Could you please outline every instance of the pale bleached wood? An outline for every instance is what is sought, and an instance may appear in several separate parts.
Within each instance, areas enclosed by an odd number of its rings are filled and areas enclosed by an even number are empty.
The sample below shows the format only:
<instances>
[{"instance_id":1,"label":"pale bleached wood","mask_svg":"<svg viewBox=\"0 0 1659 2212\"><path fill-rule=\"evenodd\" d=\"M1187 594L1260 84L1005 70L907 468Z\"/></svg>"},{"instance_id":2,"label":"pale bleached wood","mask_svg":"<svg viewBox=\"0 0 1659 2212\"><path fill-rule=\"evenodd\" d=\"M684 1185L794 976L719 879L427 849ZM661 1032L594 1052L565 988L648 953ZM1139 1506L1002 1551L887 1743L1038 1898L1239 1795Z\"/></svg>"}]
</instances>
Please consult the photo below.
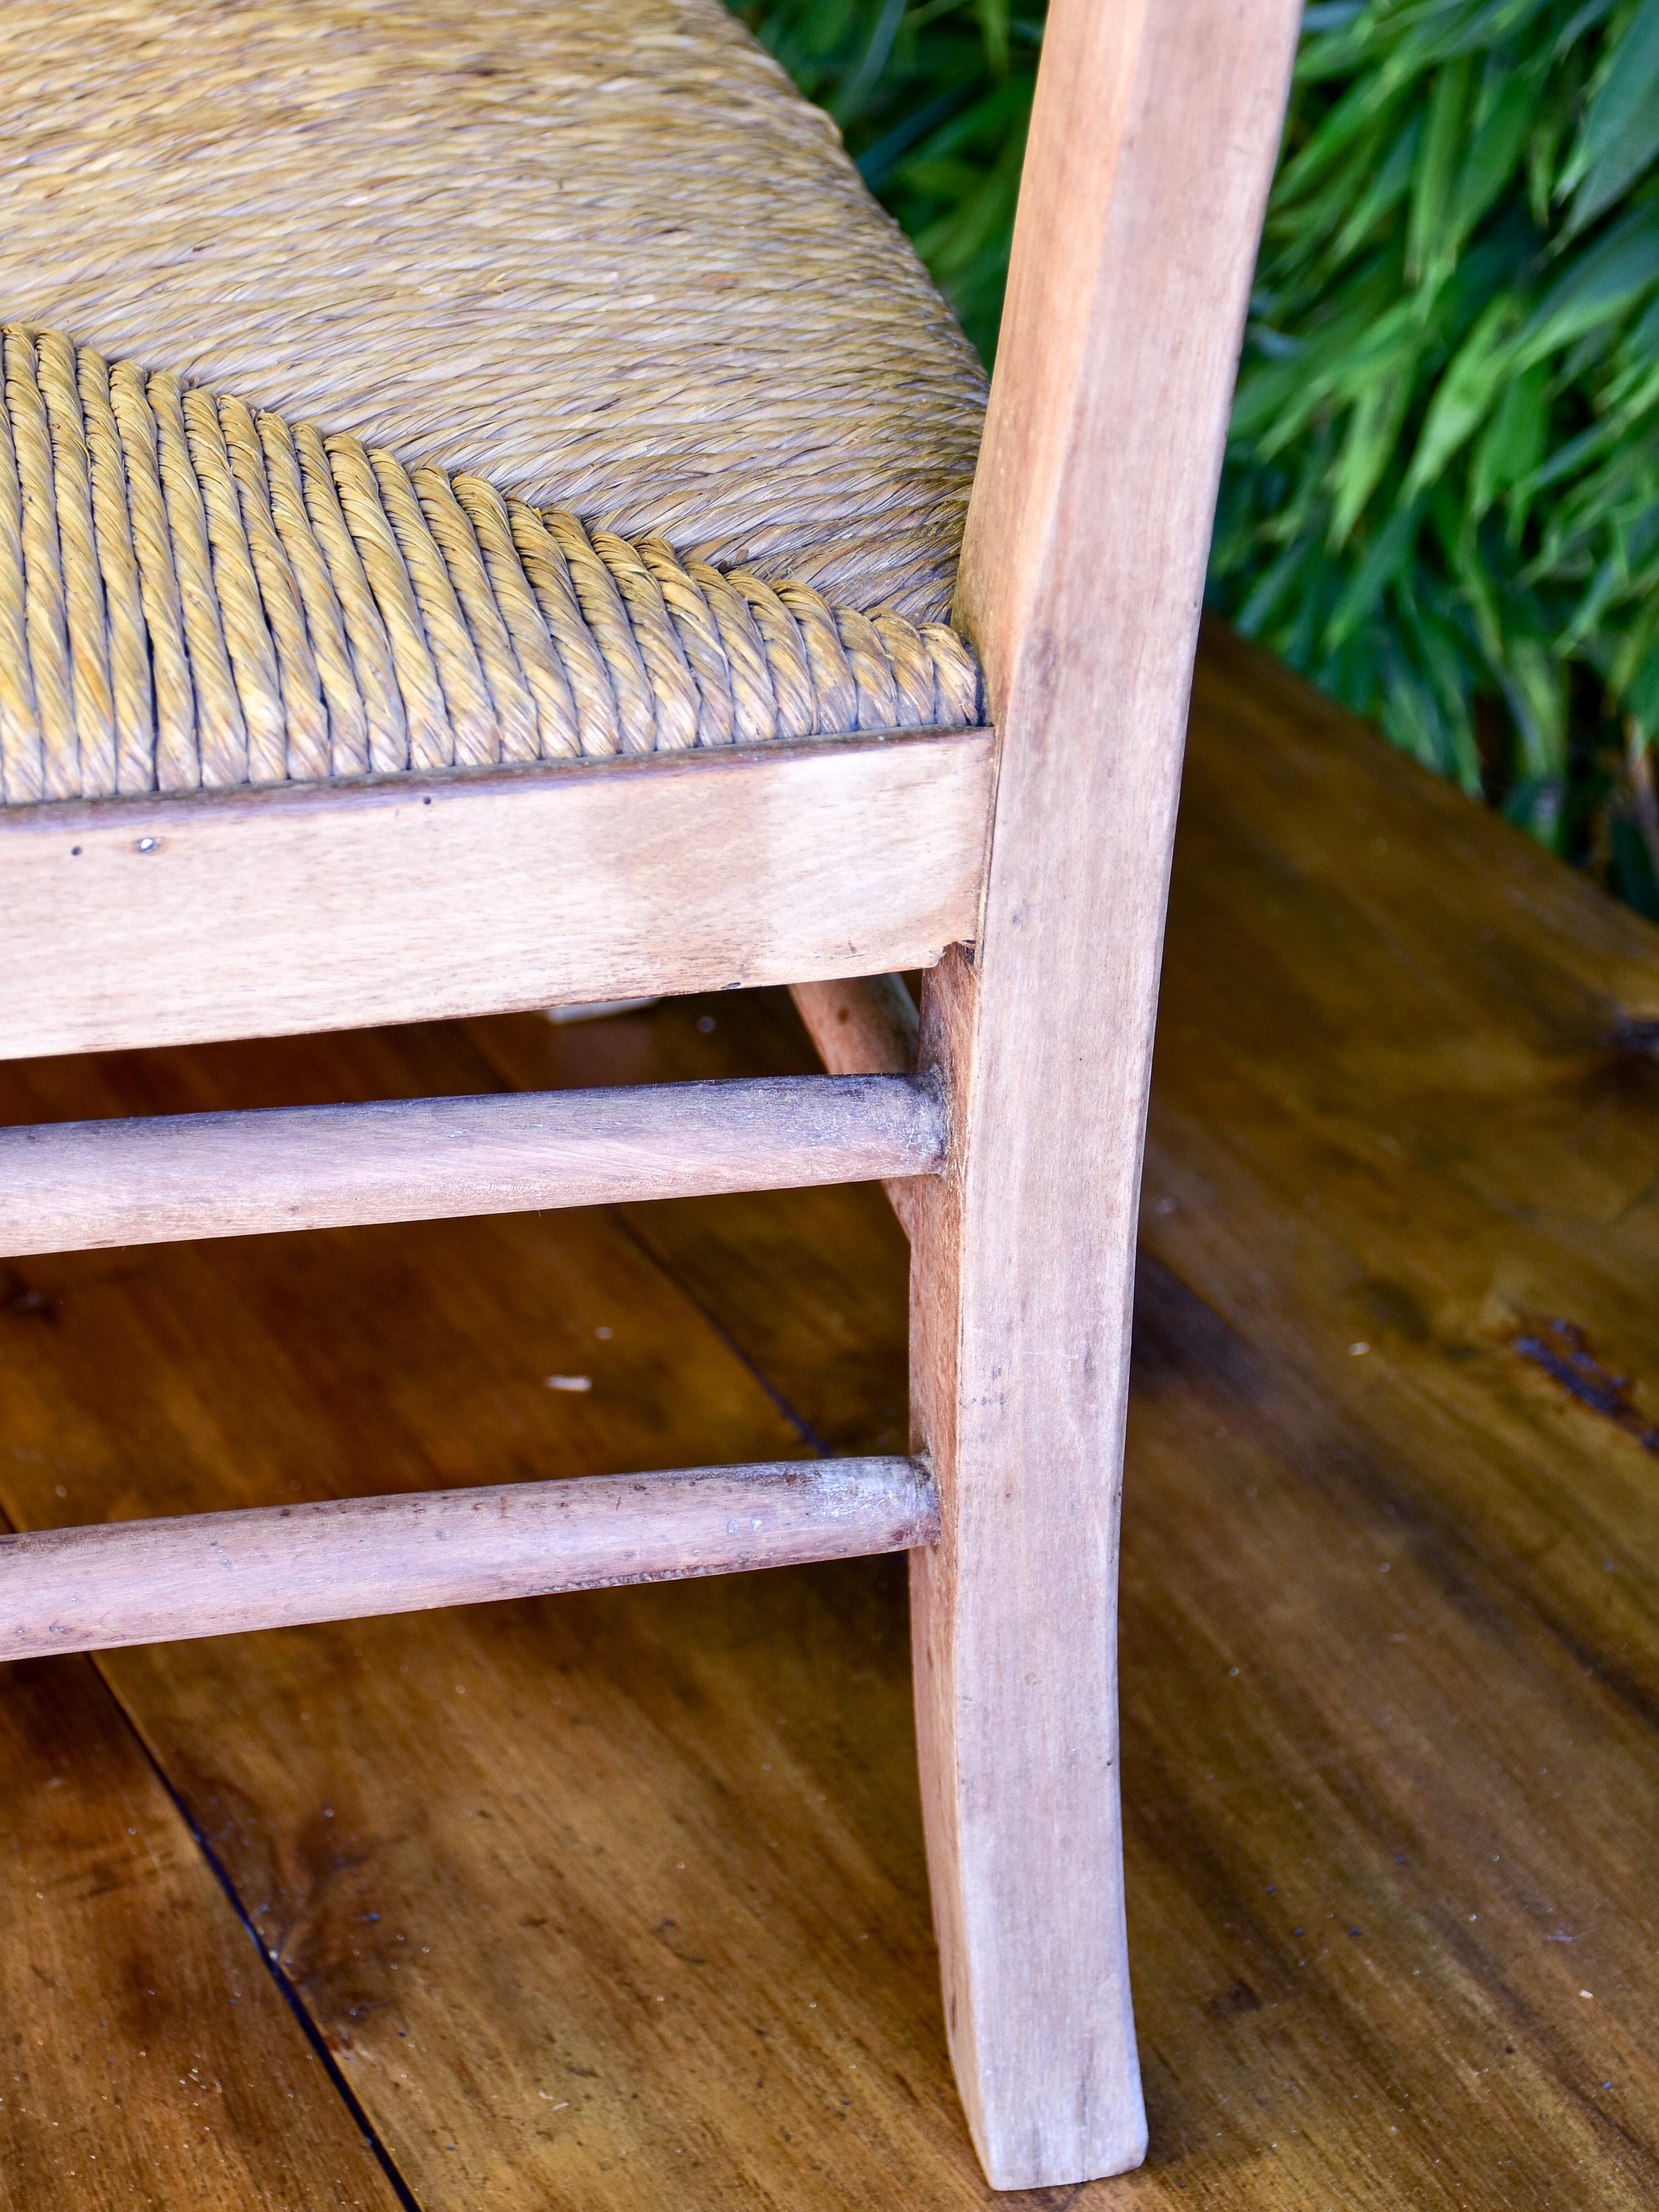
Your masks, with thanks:
<instances>
[{"instance_id":1,"label":"pale bleached wood","mask_svg":"<svg viewBox=\"0 0 1659 2212\"><path fill-rule=\"evenodd\" d=\"M937 1082L919 1077L824 1075L430 1099L38 1125L0 1130L0 1257L108 1246L805 1186L937 1173L944 1155L945 1117Z\"/></svg>"},{"instance_id":2,"label":"pale bleached wood","mask_svg":"<svg viewBox=\"0 0 1659 2212\"><path fill-rule=\"evenodd\" d=\"M378 784L0 809L0 877L7 891L4 951L0 955L0 1057L297 1032L767 983L928 963L974 927L989 809L990 735L974 732L875 738L391 780Z\"/></svg>"},{"instance_id":3,"label":"pale bleached wood","mask_svg":"<svg viewBox=\"0 0 1659 2212\"><path fill-rule=\"evenodd\" d=\"M927 1471L916 1461L888 1457L699 1468L313 1503L0 1535L0 1659L10 1659L862 1556L924 1546L938 1534L936 1505Z\"/></svg>"},{"instance_id":4,"label":"pale bleached wood","mask_svg":"<svg viewBox=\"0 0 1659 2212\"><path fill-rule=\"evenodd\" d=\"M1254 254L1300 12L1296 0L1056 0L1048 19L991 408L964 547L959 614L981 653L1001 741L990 871L975 955L952 954L924 988L922 1060L949 1077L956 1149L947 1177L915 1188L913 1415L940 1480L943 1540L913 1559L913 1616L924 1802L951 2048L985 2171L1000 2188L1079 2182L1138 2164L1146 2142L1125 1951L1115 1706L1115 1568L1134 1223L1159 948L1187 697L1221 447Z\"/></svg>"},{"instance_id":5,"label":"pale bleached wood","mask_svg":"<svg viewBox=\"0 0 1659 2212\"><path fill-rule=\"evenodd\" d=\"M890 975L794 984L790 994L817 1049L830 1074L906 1073L916 1066L920 1017L902 975Z\"/></svg>"},{"instance_id":6,"label":"pale bleached wood","mask_svg":"<svg viewBox=\"0 0 1659 2212\"><path fill-rule=\"evenodd\" d=\"M915 1067L919 1040L919 1018L916 1006L901 975L890 975L794 985L791 995L815 1046L830 1074L905 1073ZM909 1233L911 1215L910 1180L889 1178L883 1186L901 1224Z\"/></svg>"}]
</instances>

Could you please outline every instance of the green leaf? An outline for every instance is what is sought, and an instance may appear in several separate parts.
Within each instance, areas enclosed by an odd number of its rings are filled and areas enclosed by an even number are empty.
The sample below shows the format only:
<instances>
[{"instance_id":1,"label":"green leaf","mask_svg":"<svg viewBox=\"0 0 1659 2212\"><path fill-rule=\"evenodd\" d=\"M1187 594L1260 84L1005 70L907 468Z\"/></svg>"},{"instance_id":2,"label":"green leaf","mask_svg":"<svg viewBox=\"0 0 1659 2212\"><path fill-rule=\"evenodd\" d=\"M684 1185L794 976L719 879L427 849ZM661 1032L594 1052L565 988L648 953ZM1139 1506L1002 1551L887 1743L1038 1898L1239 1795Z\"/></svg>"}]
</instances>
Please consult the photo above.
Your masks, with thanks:
<instances>
[{"instance_id":1,"label":"green leaf","mask_svg":"<svg viewBox=\"0 0 1659 2212\"><path fill-rule=\"evenodd\" d=\"M836 121L844 125L861 112L885 68L905 12L907 0L882 0L861 55L826 105Z\"/></svg>"},{"instance_id":2,"label":"green leaf","mask_svg":"<svg viewBox=\"0 0 1659 2212\"><path fill-rule=\"evenodd\" d=\"M1563 191L1574 188L1569 234L1581 230L1603 211L1659 157L1659 0L1643 0L1621 38L1610 46L1603 62L1601 80L1585 111L1579 136L1562 182Z\"/></svg>"},{"instance_id":3,"label":"green leaf","mask_svg":"<svg viewBox=\"0 0 1659 2212\"><path fill-rule=\"evenodd\" d=\"M1334 651L1346 641L1361 623L1371 618L1384 592L1405 573L1411 559L1419 518L1419 508L1402 505L1395 508L1343 591L1327 626L1327 645Z\"/></svg>"},{"instance_id":4,"label":"green leaf","mask_svg":"<svg viewBox=\"0 0 1659 2212\"><path fill-rule=\"evenodd\" d=\"M1454 250L1460 248L1512 178L1536 118L1541 87L1537 73L1505 64L1496 71L1500 88L1480 122L1459 170L1448 219L1448 234Z\"/></svg>"},{"instance_id":5,"label":"green leaf","mask_svg":"<svg viewBox=\"0 0 1659 2212\"><path fill-rule=\"evenodd\" d=\"M1557 194L1557 165L1560 147L1566 133L1566 118L1559 112L1544 113L1529 134L1525 146L1528 210L1534 225L1541 231L1548 225L1550 210Z\"/></svg>"},{"instance_id":6,"label":"green leaf","mask_svg":"<svg viewBox=\"0 0 1659 2212\"><path fill-rule=\"evenodd\" d=\"M1567 763L1567 718L1564 668L1552 650L1552 640L1547 635L1512 636L1508 641L1504 686L1518 726L1525 774L1536 779L1558 781L1564 776Z\"/></svg>"},{"instance_id":7,"label":"green leaf","mask_svg":"<svg viewBox=\"0 0 1659 2212\"><path fill-rule=\"evenodd\" d=\"M1345 544L1395 453L1403 422L1413 396L1412 370L1415 365L1414 346L1363 392L1354 409L1347 436L1332 476L1333 511L1328 543L1334 552Z\"/></svg>"},{"instance_id":8,"label":"green leaf","mask_svg":"<svg viewBox=\"0 0 1659 2212\"><path fill-rule=\"evenodd\" d=\"M1407 282L1419 286L1437 263L1450 263L1456 242L1450 217L1455 204L1453 190L1474 78L1473 63L1466 55L1437 70L1430 94L1426 122L1412 179L1411 207L1406 258Z\"/></svg>"},{"instance_id":9,"label":"green leaf","mask_svg":"<svg viewBox=\"0 0 1659 2212\"><path fill-rule=\"evenodd\" d=\"M1620 221L1567 267L1547 292L1516 339L1516 360L1528 364L1619 316L1659 276L1659 198L1634 205Z\"/></svg>"},{"instance_id":10,"label":"green leaf","mask_svg":"<svg viewBox=\"0 0 1659 2212\"><path fill-rule=\"evenodd\" d=\"M1633 672L1628 684L1628 708L1643 738L1650 744L1659 733L1659 646L1656 647Z\"/></svg>"},{"instance_id":11,"label":"green leaf","mask_svg":"<svg viewBox=\"0 0 1659 2212\"><path fill-rule=\"evenodd\" d=\"M1620 642L1608 672L1609 684L1615 691L1638 694L1659 660L1659 597L1652 597ZM1636 703L1646 726L1651 728L1655 719L1639 701Z\"/></svg>"},{"instance_id":12,"label":"green leaf","mask_svg":"<svg viewBox=\"0 0 1659 2212\"><path fill-rule=\"evenodd\" d=\"M983 37L988 64L994 76L1002 77L1007 75L1010 58L1010 0L975 0Z\"/></svg>"},{"instance_id":13,"label":"green leaf","mask_svg":"<svg viewBox=\"0 0 1659 2212\"><path fill-rule=\"evenodd\" d=\"M1304 198L1316 184L1389 109L1399 103L1402 88L1382 75L1363 76L1322 119L1317 127L1282 167L1275 185L1275 198L1286 204Z\"/></svg>"},{"instance_id":14,"label":"green leaf","mask_svg":"<svg viewBox=\"0 0 1659 2212\"><path fill-rule=\"evenodd\" d=\"M1548 366L1542 363L1505 382L1497 407L1481 434L1471 459L1468 501L1470 513L1476 520L1486 514L1499 494L1516 485L1540 466L1546 451L1550 415Z\"/></svg>"},{"instance_id":15,"label":"green leaf","mask_svg":"<svg viewBox=\"0 0 1659 2212\"><path fill-rule=\"evenodd\" d=\"M1411 114L1356 202L1346 213L1331 249L1332 260L1340 262L1358 249L1376 229L1379 222L1408 193L1423 128L1421 114ZM1316 237L1314 244L1322 246L1323 237Z\"/></svg>"},{"instance_id":16,"label":"green leaf","mask_svg":"<svg viewBox=\"0 0 1659 2212\"><path fill-rule=\"evenodd\" d=\"M1520 307L1511 295L1501 294L1481 315L1443 375L1430 404L1405 483L1402 495L1409 499L1435 480L1458 448L1468 440L1488 415L1502 389L1502 378L1516 357Z\"/></svg>"}]
</instances>

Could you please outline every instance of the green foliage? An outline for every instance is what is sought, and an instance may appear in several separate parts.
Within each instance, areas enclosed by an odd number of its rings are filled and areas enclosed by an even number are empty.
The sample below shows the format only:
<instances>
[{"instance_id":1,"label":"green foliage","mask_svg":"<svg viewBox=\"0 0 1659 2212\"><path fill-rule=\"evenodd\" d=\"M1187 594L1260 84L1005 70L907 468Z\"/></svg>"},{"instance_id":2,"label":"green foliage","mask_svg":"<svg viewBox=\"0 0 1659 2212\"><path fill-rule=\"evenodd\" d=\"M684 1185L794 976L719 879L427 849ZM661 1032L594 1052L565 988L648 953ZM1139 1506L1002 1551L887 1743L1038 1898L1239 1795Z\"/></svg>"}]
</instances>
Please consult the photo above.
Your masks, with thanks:
<instances>
[{"instance_id":1,"label":"green foliage","mask_svg":"<svg viewBox=\"0 0 1659 2212\"><path fill-rule=\"evenodd\" d=\"M1235 408L1212 568L1212 596L1233 618L1431 766L1486 793L1547 842L1603 866L1633 902L1659 911L1659 887L1646 835L1644 750L1659 728L1659 0L1338 0L1309 8L1285 149L1270 206Z\"/></svg>"},{"instance_id":2,"label":"green foliage","mask_svg":"<svg viewBox=\"0 0 1659 2212\"><path fill-rule=\"evenodd\" d=\"M1283 155L1271 201L1233 416L1212 564L1211 598L1229 617L1431 765L1489 798L1556 848L1593 864L1632 902L1659 915L1659 811L1649 749L1659 716L1659 0L1316 0L1308 8ZM1000 0L750 0L740 10L806 91L835 114L867 180L910 233L988 360L993 347L1040 30L1041 0L1022 16Z\"/></svg>"},{"instance_id":3,"label":"green foliage","mask_svg":"<svg viewBox=\"0 0 1659 2212\"><path fill-rule=\"evenodd\" d=\"M740 0L736 9L808 95L833 115L866 183L909 234L969 334L988 362L994 351L1041 30L1042 6L1015 15L1009 0Z\"/></svg>"}]
</instances>

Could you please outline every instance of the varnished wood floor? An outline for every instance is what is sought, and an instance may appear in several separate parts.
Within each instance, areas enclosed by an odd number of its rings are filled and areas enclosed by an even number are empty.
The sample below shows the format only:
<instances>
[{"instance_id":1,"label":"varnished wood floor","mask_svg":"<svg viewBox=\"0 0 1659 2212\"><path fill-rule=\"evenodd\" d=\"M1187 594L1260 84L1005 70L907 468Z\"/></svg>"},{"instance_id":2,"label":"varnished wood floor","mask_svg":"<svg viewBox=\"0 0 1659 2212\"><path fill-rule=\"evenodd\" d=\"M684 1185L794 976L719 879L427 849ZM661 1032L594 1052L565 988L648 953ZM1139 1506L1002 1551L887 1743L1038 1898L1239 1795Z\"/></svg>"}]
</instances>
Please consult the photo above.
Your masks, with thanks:
<instances>
[{"instance_id":1,"label":"varnished wood floor","mask_svg":"<svg viewBox=\"0 0 1659 2212\"><path fill-rule=\"evenodd\" d=\"M1223 637L1202 662L1176 870L1146 1194L1139 1344L1127 1495L1123 1674L1131 1923L1153 2148L1139 2176L1011 2203L1143 2208L1630 2208L1659 2200L1659 1966L1652 1875L1659 1804L1659 1066L1620 1024L1659 1017L1659 937ZM956 2208L987 2203L951 2089L934 1984L914 1771L902 1563L882 1561L11 1666L0 1696L0 2192L7 2207L212 2209ZM905 1249L877 1192L852 1190L30 1260L0 1269L0 1503L16 1527L539 1475L902 1444ZM4 1069L0 1117L13 1120L802 1068L811 1061L786 1000L757 994L560 1030L534 1018Z\"/></svg>"}]
</instances>

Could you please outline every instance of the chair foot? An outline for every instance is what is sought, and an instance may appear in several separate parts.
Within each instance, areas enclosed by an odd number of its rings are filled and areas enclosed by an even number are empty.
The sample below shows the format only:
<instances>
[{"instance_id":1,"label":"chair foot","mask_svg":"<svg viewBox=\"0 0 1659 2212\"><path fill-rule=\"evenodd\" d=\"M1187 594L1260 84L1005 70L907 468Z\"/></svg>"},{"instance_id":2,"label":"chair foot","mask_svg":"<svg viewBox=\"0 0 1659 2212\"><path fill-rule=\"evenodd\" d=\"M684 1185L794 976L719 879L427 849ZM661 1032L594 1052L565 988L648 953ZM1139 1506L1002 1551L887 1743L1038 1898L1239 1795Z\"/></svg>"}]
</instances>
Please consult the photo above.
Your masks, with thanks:
<instances>
[{"instance_id":1,"label":"chair foot","mask_svg":"<svg viewBox=\"0 0 1659 2212\"><path fill-rule=\"evenodd\" d=\"M1109 1639L1098 1621L1079 1620L1063 1602L1047 1621L1019 1618L1017 1607L958 1601L959 1584L976 1578L943 1549L913 1553L912 1599L921 1759L930 1867L952 2059L976 2148L991 2186L1009 2191L1076 2183L1121 2173L1140 2164L1147 2144L1127 1966L1118 1802L1115 1683Z\"/></svg>"}]
</instances>

